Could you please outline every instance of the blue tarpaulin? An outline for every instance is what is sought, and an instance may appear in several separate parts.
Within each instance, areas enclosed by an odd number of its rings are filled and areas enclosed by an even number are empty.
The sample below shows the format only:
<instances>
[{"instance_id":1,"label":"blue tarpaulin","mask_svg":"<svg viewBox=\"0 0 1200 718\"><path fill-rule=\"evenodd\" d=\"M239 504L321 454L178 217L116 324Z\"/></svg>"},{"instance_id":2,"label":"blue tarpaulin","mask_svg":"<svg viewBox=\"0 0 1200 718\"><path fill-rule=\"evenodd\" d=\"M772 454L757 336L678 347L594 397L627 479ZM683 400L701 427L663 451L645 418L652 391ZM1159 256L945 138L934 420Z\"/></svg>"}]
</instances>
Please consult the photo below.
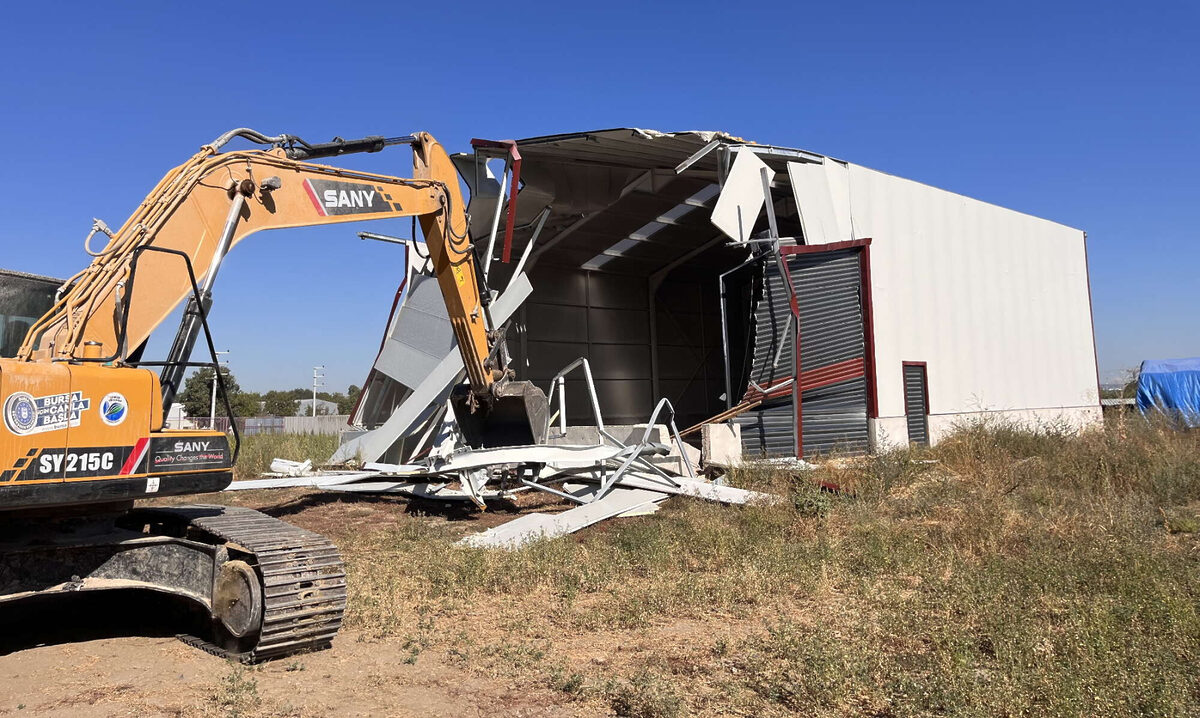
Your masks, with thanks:
<instances>
[{"instance_id":1,"label":"blue tarpaulin","mask_svg":"<svg viewBox=\"0 0 1200 718\"><path fill-rule=\"evenodd\" d=\"M1142 413L1161 412L1191 428L1200 427L1200 358L1168 360L1148 360L1143 362L1140 369L1137 388L1137 406Z\"/></svg>"}]
</instances>

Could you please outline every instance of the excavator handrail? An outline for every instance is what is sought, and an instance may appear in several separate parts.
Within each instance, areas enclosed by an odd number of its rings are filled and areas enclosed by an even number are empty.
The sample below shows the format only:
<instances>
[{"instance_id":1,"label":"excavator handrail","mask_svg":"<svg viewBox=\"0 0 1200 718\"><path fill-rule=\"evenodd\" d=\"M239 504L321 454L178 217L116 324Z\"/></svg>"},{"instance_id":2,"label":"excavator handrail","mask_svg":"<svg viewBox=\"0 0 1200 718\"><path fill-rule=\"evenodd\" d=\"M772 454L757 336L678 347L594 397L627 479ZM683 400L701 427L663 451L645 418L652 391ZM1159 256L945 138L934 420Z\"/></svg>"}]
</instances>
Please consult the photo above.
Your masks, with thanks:
<instances>
[{"instance_id":1,"label":"excavator handrail","mask_svg":"<svg viewBox=\"0 0 1200 718\"><path fill-rule=\"evenodd\" d=\"M235 465L240 452L241 439L234 412L232 408L224 378L220 371L218 358L207 319L208 312L200 300L201 294L190 258L186 253L179 250L142 245L133 250L129 275L128 288L123 306L121 327L115 355L108 357L83 357L73 360L82 363L109 363L116 360L123 351L125 346L128 318L128 310L134 293L138 259L144 252L157 252L179 256L184 260L194 298L200 307L200 319L212 362L182 362L183 366L194 367L210 366L215 373L215 379L229 419L235 442L232 454L232 461ZM159 366L178 365L180 362L138 361L126 361L127 366ZM164 417L170 408L164 407ZM56 359L53 361L67 361L64 359Z\"/></svg>"}]
</instances>

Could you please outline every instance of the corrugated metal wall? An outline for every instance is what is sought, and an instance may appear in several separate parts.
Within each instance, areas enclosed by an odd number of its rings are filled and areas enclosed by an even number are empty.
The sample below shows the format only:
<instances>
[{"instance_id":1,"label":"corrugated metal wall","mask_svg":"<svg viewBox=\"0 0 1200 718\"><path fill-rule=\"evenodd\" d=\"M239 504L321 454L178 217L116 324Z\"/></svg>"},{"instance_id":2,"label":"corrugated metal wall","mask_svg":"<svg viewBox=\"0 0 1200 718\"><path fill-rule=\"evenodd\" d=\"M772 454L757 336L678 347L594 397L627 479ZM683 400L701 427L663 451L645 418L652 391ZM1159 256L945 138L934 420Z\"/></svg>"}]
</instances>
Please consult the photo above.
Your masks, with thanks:
<instances>
[{"instance_id":1,"label":"corrugated metal wall","mask_svg":"<svg viewBox=\"0 0 1200 718\"><path fill-rule=\"evenodd\" d=\"M790 396L763 408L742 414L734 419L741 428L743 455L744 460L795 456L794 438L795 420L793 405Z\"/></svg>"},{"instance_id":2,"label":"corrugated metal wall","mask_svg":"<svg viewBox=\"0 0 1200 718\"><path fill-rule=\"evenodd\" d=\"M748 380L744 389L746 397L759 395L759 390L792 376L795 368L794 320L790 300L790 287L778 270L778 266L772 258L766 258L741 270L758 273L760 279L752 284L758 289L751 317ZM745 459L771 458L795 455L795 413L792 398L788 396L736 417L735 422L740 425L743 455ZM742 320L735 315L728 318L731 324Z\"/></svg>"},{"instance_id":3,"label":"corrugated metal wall","mask_svg":"<svg viewBox=\"0 0 1200 718\"><path fill-rule=\"evenodd\" d=\"M865 344L861 278L861 249L846 249L826 252L789 255L788 264L800 312L800 352L802 373L806 373L835 364L864 358ZM806 457L831 452L858 453L869 449L866 378L860 377L804 391L801 397L803 453Z\"/></svg>"},{"instance_id":4,"label":"corrugated metal wall","mask_svg":"<svg viewBox=\"0 0 1200 718\"><path fill-rule=\"evenodd\" d=\"M767 259L758 268L764 274L753 315L754 342L751 357L750 383L746 390L753 392L756 386L765 387L775 382L792 376L794 372L794 318L791 307L789 286L778 270L778 266L773 260ZM729 321L738 321L738 317L731 317Z\"/></svg>"},{"instance_id":5,"label":"corrugated metal wall","mask_svg":"<svg viewBox=\"0 0 1200 718\"><path fill-rule=\"evenodd\" d=\"M825 252L785 255L800 314L799 339L802 375L834 365L866 358L861 277L861 252L858 248ZM866 377L858 377L802 391L801 400L802 447L805 457L828 452L859 453L869 449ZM773 260L765 261L763 291L754 312L755 335L750 376L761 387L794 375L795 331L788 286ZM795 428L791 400L786 400L787 413L780 405L741 416L743 450L747 457L793 455L795 451ZM747 386L747 396L755 394L754 385Z\"/></svg>"},{"instance_id":6,"label":"corrugated metal wall","mask_svg":"<svg viewBox=\"0 0 1200 718\"><path fill-rule=\"evenodd\" d=\"M865 376L826 386L807 390L802 393L802 434L804 455L808 457L835 452L846 454L862 453L869 449L866 383Z\"/></svg>"},{"instance_id":7,"label":"corrugated metal wall","mask_svg":"<svg viewBox=\"0 0 1200 718\"><path fill-rule=\"evenodd\" d=\"M827 252L794 255L788 256L788 263L801 315L800 346L802 371L811 371L820 367L864 356L865 348L863 314L861 300L861 275L860 254L859 250L850 249Z\"/></svg>"}]
</instances>

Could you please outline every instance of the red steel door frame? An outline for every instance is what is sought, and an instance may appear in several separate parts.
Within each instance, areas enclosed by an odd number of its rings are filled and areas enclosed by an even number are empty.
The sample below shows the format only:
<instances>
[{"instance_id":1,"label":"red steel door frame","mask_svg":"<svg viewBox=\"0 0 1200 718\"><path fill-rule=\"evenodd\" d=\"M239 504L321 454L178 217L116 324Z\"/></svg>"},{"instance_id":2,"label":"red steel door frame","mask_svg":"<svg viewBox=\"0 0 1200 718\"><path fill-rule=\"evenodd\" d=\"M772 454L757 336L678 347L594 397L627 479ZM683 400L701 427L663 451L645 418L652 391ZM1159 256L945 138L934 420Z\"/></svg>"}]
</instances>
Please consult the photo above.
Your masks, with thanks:
<instances>
[{"instance_id":1,"label":"red steel door frame","mask_svg":"<svg viewBox=\"0 0 1200 718\"><path fill-rule=\"evenodd\" d=\"M864 376L867 384L867 411L868 421L878 418L870 259L871 238L866 238L819 245L802 245L783 247L779 249L786 268L788 255L814 254L849 249L858 249L861 254L860 263L861 300L862 304L864 332L864 356L862 360L848 360L802 373L800 357L801 341L799 303L790 275L790 268L784 275L789 287L794 327L793 403L795 412L795 447L797 457L803 457L803 441L802 394L804 390L822 387L834 383Z\"/></svg>"}]
</instances>

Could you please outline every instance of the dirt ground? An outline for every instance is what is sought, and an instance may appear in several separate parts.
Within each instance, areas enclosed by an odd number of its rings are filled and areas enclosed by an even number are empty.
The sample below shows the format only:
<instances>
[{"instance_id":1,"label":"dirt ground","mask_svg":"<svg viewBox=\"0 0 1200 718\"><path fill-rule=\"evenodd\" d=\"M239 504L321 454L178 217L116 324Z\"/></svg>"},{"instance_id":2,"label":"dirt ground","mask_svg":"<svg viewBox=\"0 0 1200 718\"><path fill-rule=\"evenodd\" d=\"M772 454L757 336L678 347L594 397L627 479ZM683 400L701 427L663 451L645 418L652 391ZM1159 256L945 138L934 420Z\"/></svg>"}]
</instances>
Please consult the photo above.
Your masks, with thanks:
<instances>
[{"instance_id":1,"label":"dirt ground","mask_svg":"<svg viewBox=\"0 0 1200 718\"><path fill-rule=\"evenodd\" d=\"M221 714L218 697L226 684L242 676L255 682L255 692L264 700L292 713L294 708L311 715L384 716L489 716L500 710L526 716L562 714L526 696L527 706L515 706L506 699L503 682L464 680L427 662L417 666L403 664L406 653L397 643L364 643L352 632L341 634L333 649L297 658L277 661L241 674L225 661L189 647L172 638L125 637L34 648L0 658L0 671L5 677L0 713L7 715L68 716L179 716Z\"/></svg>"},{"instance_id":2,"label":"dirt ground","mask_svg":"<svg viewBox=\"0 0 1200 718\"><path fill-rule=\"evenodd\" d=\"M0 675L4 675L0 715L81 717L238 715L236 711L222 708L226 693L237 693L240 681L255 681L254 691L264 704L255 712L267 715L424 716L584 716L605 714L583 706L564 704L563 695L547 689L543 691L516 690L506 679L469 676L431 656L412 666L404 662L409 653L399 641L366 642L361 634L350 631L342 633L331 650L271 662L255 669L241 669L171 638L124 637L33 648L0 657Z\"/></svg>"},{"instance_id":3,"label":"dirt ground","mask_svg":"<svg viewBox=\"0 0 1200 718\"><path fill-rule=\"evenodd\" d=\"M443 648L424 651L415 662L411 637L379 636L368 631L343 628L332 648L245 668L180 642L173 634L188 627L186 621L168 615L174 608L148 600L132 603L122 600L53 607L18 617L0 639L0 716L302 716L543 716L600 716L613 714L605 701L586 699L537 683L545 679L523 673L520 658L509 656L482 666L468 665ZM341 539L353 524L379 526L401 520L416 509L405 500L350 497L296 490L192 497L189 503L233 503L255 507L295 524ZM674 645L683 656L698 636L707 642L724 628L686 621L668 623L650 630L589 632L554 638L552 653L565 666L599 670L636 659L644 651L660 655ZM536 500L481 514L448 509L421 518L463 535L495 525L531 510L553 511L562 509ZM504 636L505 630L476 615L463 628L475 635ZM104 622L90 620L92 615L105 615ZM30 628L36 622L47 630Z\"/></svg>"}]
</instances>

